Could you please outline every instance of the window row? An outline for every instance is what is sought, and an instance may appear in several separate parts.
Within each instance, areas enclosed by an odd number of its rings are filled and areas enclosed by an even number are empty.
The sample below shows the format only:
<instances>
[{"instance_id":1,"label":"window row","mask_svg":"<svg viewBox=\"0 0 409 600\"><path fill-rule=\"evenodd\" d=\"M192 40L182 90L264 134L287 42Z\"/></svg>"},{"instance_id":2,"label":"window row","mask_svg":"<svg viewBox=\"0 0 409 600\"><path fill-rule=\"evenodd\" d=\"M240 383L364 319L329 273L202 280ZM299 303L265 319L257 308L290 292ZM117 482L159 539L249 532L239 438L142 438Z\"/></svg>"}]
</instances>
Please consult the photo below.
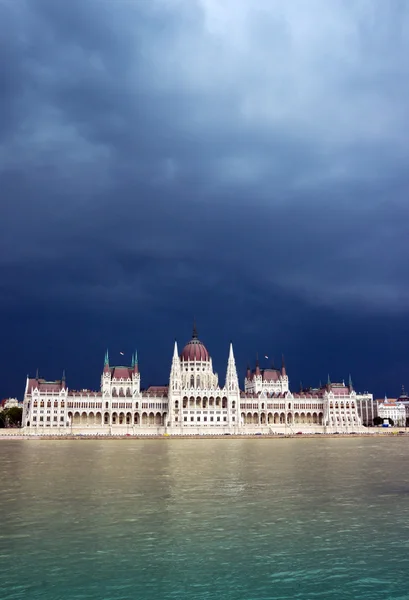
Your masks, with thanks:
<instances>
[{"instance_id":1,"label":"window row","mask_svg":"<svg viewBox=\"0 0 409 600\"><path fill-rule=\"evenodd\" d=\"M211 417L205 416L202 419L200 415L195 418L194 416L190 416L190 422L215 422L213 421L219 422L224 421L222 422L227 422L227 418L226 416L222 417L218 416L217 417L209 416ZM186 416L184 416L184 422L188 422L189 418ZM235 421L235 417L233 416L231 421Z\"/></svg>"},{"instance_id":2,"label":"window row","mask_svg":"<svg viewBox=\"0 0 409 600\"><path fill-rule=\"evenodd\" d=\"M44 422L44 416L40 415L38 420L40 421L38 422ZM37 422L37 417L35 414L32 418L33 422ZM50 422L51 421L51 417L49 416L46 417L46 422ZM60 417L60 421L64 422L66 417L62 416ZM53 419L54 422L58 421L58 416L54 416Z\"/></svg>"}]
</instances>

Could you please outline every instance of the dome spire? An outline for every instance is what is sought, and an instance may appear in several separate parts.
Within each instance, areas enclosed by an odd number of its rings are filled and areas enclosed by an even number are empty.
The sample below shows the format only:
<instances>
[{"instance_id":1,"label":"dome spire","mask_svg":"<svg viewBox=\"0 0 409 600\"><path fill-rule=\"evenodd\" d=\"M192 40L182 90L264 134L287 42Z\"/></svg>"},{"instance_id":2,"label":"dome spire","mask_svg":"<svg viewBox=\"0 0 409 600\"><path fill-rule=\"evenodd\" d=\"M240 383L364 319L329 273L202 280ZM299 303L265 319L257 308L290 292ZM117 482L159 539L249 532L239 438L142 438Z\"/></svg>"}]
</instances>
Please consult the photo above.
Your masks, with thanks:
<instances>
[{"instance_id":1,"label":"dome spire","mask_svg":"<svg viewBox=\"0 0 409 600\"><path fill-rule=\"evenodd\" d=\"M196 325L196 320L194 320L192 337L190 341L186 344L179 358L183 361L204 361L208 362L210 359L209 353L203 343L198 339L198 335Z\"/></svg>"},{"instance_id":2,"label":"dome spire","mask_svg":"<svg viewBox=\"0 0 409 600\"><path fill-rule=\"evenodd\" d=\"M198 335L196 323L196 319L194 317L193 326L192 339L198 339Z\"/></svg>"}]
</instances>

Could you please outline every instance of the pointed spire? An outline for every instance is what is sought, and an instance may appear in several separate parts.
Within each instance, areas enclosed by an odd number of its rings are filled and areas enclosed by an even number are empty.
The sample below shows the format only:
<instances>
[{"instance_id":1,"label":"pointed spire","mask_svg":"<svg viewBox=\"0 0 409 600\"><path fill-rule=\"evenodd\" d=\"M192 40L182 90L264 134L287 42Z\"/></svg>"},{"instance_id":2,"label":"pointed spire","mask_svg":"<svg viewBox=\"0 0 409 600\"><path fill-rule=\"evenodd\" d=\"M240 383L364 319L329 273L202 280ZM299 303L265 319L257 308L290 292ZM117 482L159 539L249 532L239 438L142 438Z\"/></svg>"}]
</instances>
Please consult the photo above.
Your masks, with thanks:
<instances>
[{"instance_id":1,"label":"pointed spire","mask_svg":"<svg viewBox=\"0 0 409 600\"><path fill-rule=\"evenodd\" d=\"M132 354L131 359L131 369L133 369L135 364L135 361L134 354Z\"/></svg>"},{"instance_id":2,"label":"pointed spire","mask_svg":"<svg viewBox=\"0 0 409 600\"><path fill-rule=\"evenodd\" d=\"M256 364L255 375L260 375L261 373L259 365L259 361L258 352L256 354Z\"/></svg>"},{"instance_id":3,"label":"pointed spire","mask_svg":"<svg viewBox=\"0 0 409 600\"><path fill-rule=\"evenodd\" d=\"M353 384L351 376L351 374L349 374L349 387L352 392L353 389Z\"/></svg>"},{"instance_id":4,"label":"pointed spire","mask_svg":"<svg viewBox=\"0 0 409 600\"><path fill-rule=\"evenodd\" d=\"M251 369L249 364L247 364L246 378L249 380L251 379Z\"/></svg>"},{"instance_id":5,"label":"pointed spire","mask_svg":"<svg viewBox=\"0 0 409 600\"><path fill-rule=\"evenodd\" d=\"M331 385L330 375L328 373L327 381L327 385Z\"/></svg>"},{"instance_id":6,"label":"pointed spire","mask_svg":"<svg viewBox=\"0 0 409 600\"><path fill-rule=\"evenodd\" d=\"M107 349L105 354L104 363L104 373L108 373L110 371L109 364L109 360L108 349Z\"/></svg>"},{"instance_id":7,"label":"pointed spire","mask_svg":"<svg viewBox=\"0 0 409 600\"><path fill-rule=\"evenodd\" d=\"M194 317L193 326L192 339L198 339L198 335L196 323L196 319Z\"/></svg>"},{"instance_id":8,"label":"pointed spire","mask_svg":"<svg viewBox=\"0 0 409 600\"><path fill-rule=\"evenodd\" d=\"M180 390L182 384L181 377L181 366L176 338L175 337L174 345L174 349L171 368L170 377L170 389L176 390Z\"/></svg>"},{"instance_id":9,"label":"pointed spire","mask_svg":"<svg viewBox=\"0 0 409 600\"><path fill-rule=\"evenodd\" d=\"M39 370L37 367L36 372L36 380L40 379L39 378Z\"/></svg>"},{"instance_id":10,"label":"pointed spire","mask_svg":"<svg viewBox=\"0 0 409 600\"><path fill-rule=\"evenodd\" d=\"M139 373L139 369L138 358L137 351L136 349L133 358L133 367L134 373Z\"/></svg>"},{"instance_id":11,"label":"pointed spire","mask_svg":"<svg viewBox=\"0 0 409 600\"><path fill-rule=\"evenodd\" d=\"M62 373L62 381L65 382L66 378L65 372L65 368Z\"/></svg>"},{"instance_id":12,"label":"pointed spire","mask_svg":"<svg viewBox=\"0 0 409 600\"><path fill-rule=\"evenodd\" d=\"M225 386L230 391L238 390L239 385L238 384L238 380L237 371L235 363L233 348L232 342L230 342L229 354L227 368Z\"/></svg>"},{"instance_id":13,"label":"pointed spire","mask_svg":"<svg viewBox=\"0 0 409 600\"><path fill-rule=\"evenodd\" d=\"M284 356L282 353L282 358L281 373L282 377L286 376L286 368Z\"/></svg>"}]
</instances>

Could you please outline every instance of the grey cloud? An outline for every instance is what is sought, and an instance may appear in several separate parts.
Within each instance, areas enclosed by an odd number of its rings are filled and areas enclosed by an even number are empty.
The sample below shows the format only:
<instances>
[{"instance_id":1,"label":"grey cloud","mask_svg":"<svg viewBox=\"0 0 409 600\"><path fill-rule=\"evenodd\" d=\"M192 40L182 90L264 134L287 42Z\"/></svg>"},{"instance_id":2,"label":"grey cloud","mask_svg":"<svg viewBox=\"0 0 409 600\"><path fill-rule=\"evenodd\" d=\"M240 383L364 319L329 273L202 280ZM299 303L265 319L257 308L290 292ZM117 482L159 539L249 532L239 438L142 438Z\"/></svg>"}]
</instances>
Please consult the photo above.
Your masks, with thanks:
<instances>
[{"instance_id":1,"label":"grey cloud","mask_svg":"<svg viewBox=\"0 0 409 600\"><path fill-rule=\"evenodd\" d=\"M76 1L61 4L48 0L0 4L6 49L0 68L2 99L0 154L3 198L8 214L0 226L3 267L10 301L20 293L42 296L33 283L21 291L21 281L35 281L41 269L50 274L50 297L90 305L102 294L110 306L125 296L143 304L162 301L191 285L208 293L227 278L232 293L244 287L273 292L278 287L315 305L370 307L375 311L406 310L405 225L406 221L408 96L409 7L398 1L379 6L371 2L268 2L232 1L128 2ZM14 231L22 233L22 242L16 245Z\"/></svg>"}]
</instances>

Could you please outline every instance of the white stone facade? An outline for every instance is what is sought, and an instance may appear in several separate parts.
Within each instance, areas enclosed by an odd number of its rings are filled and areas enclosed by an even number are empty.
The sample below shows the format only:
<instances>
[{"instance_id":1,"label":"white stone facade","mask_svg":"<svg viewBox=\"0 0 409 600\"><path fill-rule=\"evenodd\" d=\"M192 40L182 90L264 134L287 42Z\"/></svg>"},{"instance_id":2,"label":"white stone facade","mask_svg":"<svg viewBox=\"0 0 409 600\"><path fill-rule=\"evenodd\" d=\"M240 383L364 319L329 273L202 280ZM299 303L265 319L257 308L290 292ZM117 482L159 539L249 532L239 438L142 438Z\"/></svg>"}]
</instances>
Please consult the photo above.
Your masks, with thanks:
<instances>
[{"instance_id":1,"label":"white stone facade","mask_svg":"<svg viewBox=\"0 0 409 600\"><path fill-rule=\"evenodd\" d=\"M131 367L111 367L106 353L100 391L94 392L87 390L77 391L69 390L63 377L61 381L48 381L38 378L27 378L23 407L23 426L26 434L152 435L187 435L301 433L347 432L362 431L362 427L357 408L356 395L352 388L343 384L328 384L321 388L295 394L291 393L284 362L280 369L260 369L257 362L255 371L247 370L244 385L244 391L240 391L233 349L230 343L224 386L220 386L217 375L213 370L212 360L205 347L198 339L195 329L193 336L180 355L175 341L168 386L153 386L141 392L141 381L136 354L132 359Z\"/></svg>"},{"instance_id":2,"label":"white stone facade","mask_svg":"<svg viewBox=\"0 0 409 600\"><path fill-rule=\"evenodd\" d=\"M363 425L369 427L374 425L374 420L378 415L378 402L373 398L373 394L367 392L356 394L356 399L358 410L359 415Z\"/></svg>"},{"instance_id":3,"label":"white stone facade","mask_svg":"<svg viewBox=\"0 0 409 600\"><path fill-rule=\"evenodd\" d=\"M378 416L385 420L391 419L394 425L400 427L404 427L406 422L406 410L405 405L394 400L389 399L389 400L385 397L384 401L378 403Z\"/></svg>"}]
</instances>

